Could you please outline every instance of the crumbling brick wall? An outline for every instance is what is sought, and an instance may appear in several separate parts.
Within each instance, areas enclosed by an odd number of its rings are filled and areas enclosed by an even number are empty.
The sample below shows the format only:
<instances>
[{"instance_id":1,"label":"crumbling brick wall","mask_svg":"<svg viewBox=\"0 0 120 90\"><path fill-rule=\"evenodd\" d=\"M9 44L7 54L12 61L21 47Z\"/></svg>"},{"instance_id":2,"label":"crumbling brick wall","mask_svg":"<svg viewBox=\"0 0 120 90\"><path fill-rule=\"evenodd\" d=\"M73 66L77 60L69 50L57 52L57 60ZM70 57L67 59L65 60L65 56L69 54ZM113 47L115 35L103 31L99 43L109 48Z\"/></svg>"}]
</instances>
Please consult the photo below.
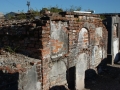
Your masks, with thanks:
<instances>
[{"instance_id":1,"label":"crumbling brick wall","mask_svg":"<svg viewBox=\"0 0 120 90\"><path fill-rule=\"evenodd\" d=\"M26 55L30 57L38 59L39 63L38 69L35 70L40 71L36 74L38 75L37 82L38 80L41 84L41 90L49 90L54 89L54 86L58 86L63 85L71 89L77 88L76 89L84 88L84 76L85 70L90 69L96 69L96 68L105 57L106 59L107 53L107 31L105 27L102 23L102 21L99 17L99 15L87 14L80 14L76 13L62 12L64 13L57 14L53 14L46 16L43 17L39 20L29 21L25 21L22 23L15 23L11 25L2 26L0 30L0 44L1 48L3 48L9 51L11 51L7 48L13 49L11 50ZM36 63L32 59L32 63ZM81 87L79 87L80 85L81 83ZM35 66L36 64L32 65Z\"/></svg>"},{"instance_id":2,"label":"crumbling brick wall","mask_svg":"<svg viewBox=\"0 0 120 90\"><path fill-rule=\"evenodd\" d=\"M0 89L3 90L40 90L41 88L41 61L37 59L31 58L23 55L17 54L11 54L8 52L3 51L5 52L1 54L3 55L0 55Z\"/></svg>"},{"instance_id":3,"label":"crumbling brick wall","mask_svg":"<svg viewBox=\"0 0 120 90\"><path fill-rule=\"evenodd\" d=\"M99 17L99 15L80 14L70 13L63 13L60 15L54 15L50 17L51 32L50 35L50 59L46 61L44 59L43 62L48 62L49 68L45 65L43 64L47 68L44 67L43 70L45 71L46 77L43 77L43 82L47 82L46 83L42 85L45 85L44 89L47 90L47 86L51 87L57 85L68 85L69 88L74 88L76 87L71 87L72 83L74 85L78 83L79 82L75 82L76 76L74 76L79 74L79 72L75 74L75 66L81 68L81 73L80 73L83 77L84 79L84 74L85 70L90 69L96 69L96 68L100 63L101 61L107 57L107 51L106 53L107 45L107 31L105 27L102 23L102 21ZM83 67L79 65L75 65L78 63L83 63L84 66ZM82 61L84 57L87 60ZM82 37L79 35L83 35L83 37ZM81 61L78 60L82 59ZM82 32L82 33L79 32L83 31ZM65 73L66 70L66 75Z\"/></svg>"},{"instance_id":4,"label":"crumbling brick wall","mask_svg":"<svg viewBox=\"0 0 120 90\"><path fill-rule=\"evenodd\" d=\"M76 73L75 78L76 76L76 83L74 80L70 81L72 83L74 81L76 85L75 86L74 88L79 89L80 89L84 88L84 74L85 70L90 69L94 69L94 71L99 64L100 64L103 59L107 58L107 31L105 27L102 23L102 21L99 17L99 15L80 14L76 14L68 13L68 15L64 15L68 18L69 22L69 54L69 68L76 66ZM69 80L71 78L70 76ZM71 74L73 73L68 73ZM83 79L78 79L81 78ZM83 83L80 82L82 82L83 80ZM81 83L81 87L80 85Z\"/></svg>"},{"instance_id":5,"label":"crumbling brick wall","mask_svg":"<svg viewBox=\"0 0 120 90\"><path fill-rule=\"evenodd\" d=\"M5 89L4 87L11 89L11 88L15 87L20 90L38 90L42 88L41 86L42 84L42 71L41 67L42 61L41 63L42 55L42 49L44 46L43 40L45 40L44 36L46 33L44 35L44 30L42 33L42 27L39 25L44 25L44 21L39 21L35 20L37 21L13 21L11 24L11 21L4 23L0 28L0 49L1 47L0 54L0 61L2 64L0 65L2 74L0 75L4 77L4 75L8 78L4 79L6 80L0 83L5 83L5 85L1 86L1 90L3 87L3 90ZM16 86L10 83L10 85L6 79L13 78L11 77L15 75L17 77L15 81L16 85ZM15 82L10 79L10 80L11 82ZM13 53L18 53L18 55L17 55ZM7 52L3 51L6 50ZM9 52L8 54L6 53ZM43 46L42 44L43 42ZM21 54L23 55L20 55ZM6 63L3 63L4 62ZM4 71L6 72L3 72Z\"/></svg>"}]
</instances>

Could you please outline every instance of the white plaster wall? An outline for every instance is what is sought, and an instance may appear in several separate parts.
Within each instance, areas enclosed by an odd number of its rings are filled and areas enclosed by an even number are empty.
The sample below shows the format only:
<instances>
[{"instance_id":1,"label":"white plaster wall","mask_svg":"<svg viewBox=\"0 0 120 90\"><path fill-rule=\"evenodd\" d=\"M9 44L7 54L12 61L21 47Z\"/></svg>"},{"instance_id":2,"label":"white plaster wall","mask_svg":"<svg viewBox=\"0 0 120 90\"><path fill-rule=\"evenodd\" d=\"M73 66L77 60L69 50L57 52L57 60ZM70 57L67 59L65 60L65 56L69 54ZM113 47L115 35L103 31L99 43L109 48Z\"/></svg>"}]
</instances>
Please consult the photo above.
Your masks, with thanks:
<instances>
[{"instance_id":1,"label":"white plaster wall","mask_svg":"<svg viewBox=\"0 0 120 90\"><path fill-rule=\"evenodd\" d=\"M51 38L54 39L59 40L59 37L61 29L62 25L61 27L61 22L60 21L57 23L56 24L54 20L53 23L51 20Z\"/></svg>"},{"instance_id":2,"label":"white plaster wall","mask_svg":"<svg viewBox=\"0 0 120 90\"><path fill-rule=\"evenodd\" d=\"M84 89L84 83L85 75L85 71L87 68L87 55L84 53L80 54L77 58L76 69L76 82L75 80L76 84L76 90L80 90Z\"/></svg>"},{"instance_id":3,"label":"white plaster wall","mask_svg":"<svg viewBox=\"0 0 120 90\"><path fill-rule=\"evenodd\" d=\"M49 74L49 77L50 83L54 81L55 83L56 81L59 77L59 75L62 75L62 79L64 79L63 83L64 82L68 82L66 80L66 71L67 69L65 63L62 61L57 61L59 62L55 62L53 65ZM56 82L56 84L57 84L57 83Z\"/></svg>"},{"instance_id":4,"label":"white plaster wall","mask_svg":"<svg viewBox=\"0 0 120 90\"><path fill-rule=\"evenodd\" d=\"M51 34L50 39L54 41L52 42L53 41L50 42L51 46L50 45L51 49L51 52L52 56L51 57L52 59L63 56L64 54L68 53L68 39L69 41L68 37L68 33L66 32L67 30L67 28L66 28L68 24L66 23L68 22L56 21L51 21L50 24L51 22L50 26L51 24ZM55 50L57 52L52 52Z\"/></svg>"},{"instance_id":5,"label":"white plaster wall","mask_svg":"<svg viewBox=\"0 0 120 90\"><path fill-rule=\"evenodd\" d=\"M96 27L96 34L100 37L102 37L102 27L98 27L97 29Z\"/></svg>"},{"instance_id":6,"label":"white plaster wall","mask_svg":"<svg viewBox=\"0 0 120 90\"><path fill-rule=\"evenodd\" d=\"M103 47L102 52L102 56L103 60L105 58L107 58L107 52Z\"/></svg>"},{"instance_id":7,"label":"white plaster wall","mask_svg":"<svg viewBox=\"0 0 120 90\"><path fill-rule=\"evenodd\" d=\"M103 58L104 51L103 53L102 47L94 46L92 50L92 55L91 64L93 67L94 68L98 66Z\"/></svg>"},{"instance_id":8,"label":"white plaster wall","mask_svg":"<svg viewBox=\"0 0 120 90\"><path fill-rule=\"evenodd\" d=\"M24 88L23 90L41 90L41 82L38 82L37 79L37 73L35 72L36 70L36 66L33 66L31 69L30 68L26 74L26 77L23 78L23 76L20 77L21 79L21 77L24 79L22 80L19 81L19 86L22 84ZM29 81L26 83L24 82ZM21 82L21 83L20 84L20 82ZM21 85L21 87L22 87L22 86Z\"/></svg>"},{"instance_id":9,"label":"white plaster wall","mask_svg":"<svg viewBox=\"0 0 120 90\"><path fill-rule=\"evenodd\" d=\"M119 51L119 39L117 37L115 40L114 38L113 45L113 51L114 57L114 61L117 61L118 59L118 55L117 55Z\"/></svg>"},{"instance_id":10,"label":"white plaster wall","mask_svg":"<svg viewBox=\"0 0 120 90\"><path fill-rule=\"evenodd\" d=\"M59 21L60 22L51 21L51 25L50 23L51 27L51 38L54 39L59 40L60 38L60 33L62 29L63 25L64 27L68 27L67 22L63 22Z\"/></svg>"},{"instance_id":11,"label":"white plaster wall","mask_svg":"<svg viewBox=\"0 0 120 90\"><path fill-rule=\"evenodd\" d=\"M36 88L38 89L35 90L41 90L41 82L37 82L36 84Z\"/></svg>"},{"instance_id":12,"label":"white plaster wall","mask_svg":"<svg viewBox=\"0 0 120 90\"><path fill-rule=\"evenodd\" d=\"M52 68L50 73L50 77L55 77L59 75L59 74L66 73L66 69L67 71L65 63L62 61L60 61L55 63L54 64Z\"/></svg>"},{"instance_id":13,"label":"white plaster wall","mask_svg":"<svg viewBox=\"0 0 120 90\"><path fill-rule=\"evenodd\" d=\"M95 45L99 45L100 44L100 40L102 37L102 27L98 27L97 29L96 27L95 36Z\"/></svg>"},{"instance_id":14,"label":"white plaster wall","mask_svg":"<svg viewBox=\"0 0 120 90\"><path fill-rule=\"evenodd\" d=\"M98 46L94 46L94 48L92 50L92 57L91 64L94 65L95 65L95 61L96 55L95 55L98 49Z\"/></svg>"}]
</instances>

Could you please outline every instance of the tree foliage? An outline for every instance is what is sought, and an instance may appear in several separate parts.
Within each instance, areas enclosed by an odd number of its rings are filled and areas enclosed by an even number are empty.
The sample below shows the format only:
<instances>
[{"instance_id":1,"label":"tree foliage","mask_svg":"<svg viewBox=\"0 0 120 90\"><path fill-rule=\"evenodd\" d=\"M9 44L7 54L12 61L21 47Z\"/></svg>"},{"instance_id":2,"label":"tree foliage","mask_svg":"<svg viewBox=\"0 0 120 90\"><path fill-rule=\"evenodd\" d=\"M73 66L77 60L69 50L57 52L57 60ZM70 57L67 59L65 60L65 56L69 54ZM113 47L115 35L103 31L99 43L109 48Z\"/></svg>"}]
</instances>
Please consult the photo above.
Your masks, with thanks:
<instances>
[{"instance_id":1,"label":"tree foliage","mask_svg":"<svg viewBox=\"0 0 120 90\"><path fill-rule=\"evenodd\" d=\"M58 13L63 11L63 9L58 7L57 5L52 7L42 8L43 9L39 12L44 13L47 11L49 11L53 13Z\"/></svg>"},{"instance_id":2,"label":"tree foliage","mask_svg":"<svg viewBox=\"0 0 120 90\"><path fill-rule=\"evenodd\" d=\"M104 20L106 19L105 15L100 15L100 17L103 21Z\"/></svg>"},{"instance_id":3,"label":"tree foliage","mask_svg":"<svg viewBox=\"0 0 120 90\"><path fill-rule=\"evenodd\" d=\"M26 19L26 14L25 13L21 13L18 15L17 16L15 19L20 19L18 20L22 19Z\"/></svg>"}]
</instances>

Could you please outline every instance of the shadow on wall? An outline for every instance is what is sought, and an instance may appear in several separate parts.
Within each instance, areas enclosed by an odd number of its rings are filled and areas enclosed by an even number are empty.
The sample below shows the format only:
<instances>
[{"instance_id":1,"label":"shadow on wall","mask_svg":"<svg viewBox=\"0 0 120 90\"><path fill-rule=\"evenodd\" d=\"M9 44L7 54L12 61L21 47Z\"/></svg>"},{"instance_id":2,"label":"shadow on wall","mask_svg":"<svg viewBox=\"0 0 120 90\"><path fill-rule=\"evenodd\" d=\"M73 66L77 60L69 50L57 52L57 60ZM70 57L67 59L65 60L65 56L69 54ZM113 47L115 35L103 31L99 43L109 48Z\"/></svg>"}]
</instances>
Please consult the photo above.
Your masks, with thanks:
<instances>
[{"instance_id":1,"label":"shadow on wall","mask_svg":"<svg viewBox=\"0 0 120 90\"><path fill-rule=\"evenodd\" d=\"M65 88L66 87L62 85L60 86L54 86L48 90L69 90Z\"/></svg>"},{"instance_id":2,"label":"shadow on wall","mask_svg":"<svg viewBox=\"0 0 120 90\"><path fill-rule=\"evenodd\" d=\"M119 90L120 86L120 65L112 66L107 65L107 60L105 57L105 59L101 61L102 62L98 65L97 70L97 74L96 71L92 69L86 70L85 75L85 87L86 89L95 90Z\"/></svg>"},{"instance_id":3,"label":"shadow on wall","mask_svg":"<svg viewBox=\"0 0 120 90\"><path fill-rule=\"evenodd\" d=\"M11 73L3 73L3 71L0 71L0 90L18 90L18 85L19 73L9 74Z\"/></svg>"},{"instance_id":4,"label":"shadow on wall","mask_svg":"<svg viewBox=\"0 0 120 90\"><path fill-rule=\"evenodd\" d=\"M99 74L105 71L106 70L107 62L108 64L108 59L106 58L104 58L97 67L97 70L98 74Z\"/></svg>"},{"instance_id":5,"label":"shadow on wall","mask_svg":"<svg viewBox=\"0 0 120 90\"><path fill-rule=\"evenodd\" d=\"M3 33L0 37L0 49L2 48L11 53L16 52L14 53L19 53L25 55L29 57L40 59L42 57L41 52L40 48L41 49L43 49L43 42L42 44L44 37L42 35L42 30L41 26L40 28L36 28L30 29L33 27L29 26L23 26L18 28L17 26L16 28L18 32L15 33L14 31L15 31L13 28L13 33L11 27L9 33L11 34L6 35L5 33L9 32L7 31L8 29L4 27L0 32L0 34ZM26 29L25 30L23 29L22 28L22 27Z\"/></svg>"},{"instance_id":6,"label":"shadow on wall","mask_svg":"<svg viewBox=\"0 0 120 90\"><path fill-rule=\"evenodd\" d=\"M34 30L29 31L28 30L29 34L28 36L23 38L23 40L26 40L25 44L27 42L27 46L25 47L21 47L17 49L19 50L16 50L16 53L19 53L32 58L41 59L42 57L42 51L39 49L43 49L43 46L42 37L43 39L42 34L42 28L39 29L35 29L35 30L34 32ZM37 32L37 37L33 36L35 35L35 32L36 31ZM35 38L39 39L36 41L34 41ZM30 38L33 38L33 40L30 40ZM27 40L26 39L27 37Z\"/></svg>"},{"instance_id":7,"label":"shadow on wall","mask_svg":"<svg viewBox=\"0 0 120 90\"><path fill-rule=\"evenodd\" d=\"M71 90L75 90L75 66L70 68L66 71L66 77L68 85L68 88Z\"/></svg>"}]
</instances>

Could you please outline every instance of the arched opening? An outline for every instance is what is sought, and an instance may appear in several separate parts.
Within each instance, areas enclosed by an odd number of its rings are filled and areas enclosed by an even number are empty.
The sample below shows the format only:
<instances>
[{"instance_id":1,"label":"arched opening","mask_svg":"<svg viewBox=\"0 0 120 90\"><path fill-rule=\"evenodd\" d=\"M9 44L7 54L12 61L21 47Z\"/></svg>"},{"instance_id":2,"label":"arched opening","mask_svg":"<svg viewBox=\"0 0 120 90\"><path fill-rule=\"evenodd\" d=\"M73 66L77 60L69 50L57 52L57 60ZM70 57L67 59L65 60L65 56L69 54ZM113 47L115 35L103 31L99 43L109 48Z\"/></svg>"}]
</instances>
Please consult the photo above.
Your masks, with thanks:
<instances>
[{"instance_id":1,"label":"arched opening","mask_svg":"<svg viewBox=\"0 0 120 90\"><path fill-rule=\"evenodd\" d=\"M79 33L78 42L78 47L83 48L87 48L89 44L89 39L88 30L86 28L82 28Z\"/></svg>"}]
</instances>

